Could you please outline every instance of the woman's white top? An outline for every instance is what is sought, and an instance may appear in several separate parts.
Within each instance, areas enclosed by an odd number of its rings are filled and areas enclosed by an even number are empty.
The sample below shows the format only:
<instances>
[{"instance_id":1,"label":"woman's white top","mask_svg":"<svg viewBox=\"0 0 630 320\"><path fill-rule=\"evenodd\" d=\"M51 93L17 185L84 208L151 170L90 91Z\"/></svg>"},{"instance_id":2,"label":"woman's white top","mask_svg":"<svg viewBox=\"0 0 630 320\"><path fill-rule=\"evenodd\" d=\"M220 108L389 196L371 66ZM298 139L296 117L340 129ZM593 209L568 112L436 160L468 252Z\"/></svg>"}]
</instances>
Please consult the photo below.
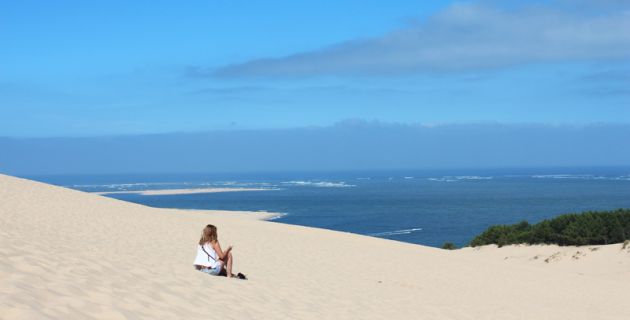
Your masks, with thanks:
<instances>
[{"instance_id":1,"label":"woman's white top","mask_svg":"<svg viewBox=\"0 0 630 320\"><path fill-rule=\"evenodd\" d=\"M193 265L199 265L214 268L217 266L218 262L217 254L210 244L208 242L202 246L200 245L197 246L197 254Z\"/></svg>"}]
</instances>

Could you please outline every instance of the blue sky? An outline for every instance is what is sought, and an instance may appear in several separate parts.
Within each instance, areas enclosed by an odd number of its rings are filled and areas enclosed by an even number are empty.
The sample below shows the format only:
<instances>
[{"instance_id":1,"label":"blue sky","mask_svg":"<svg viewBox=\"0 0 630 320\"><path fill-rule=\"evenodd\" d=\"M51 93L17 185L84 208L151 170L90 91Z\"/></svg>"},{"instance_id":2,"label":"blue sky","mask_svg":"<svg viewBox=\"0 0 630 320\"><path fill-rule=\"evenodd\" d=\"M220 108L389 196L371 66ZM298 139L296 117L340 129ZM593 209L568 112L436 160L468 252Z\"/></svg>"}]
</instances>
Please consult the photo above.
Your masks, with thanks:
<instances>
[{"instance_id":1,"label":"blue sky","mask_svg":"<svg viewBox=\"0 0 630 320\"><path fill-rule=\"evenodd\" d=\"M626 1L604 0L551 1L189 1L0 1L0 120L0 137L29 137L88 136L226 130L274 129L330 125L349 118L431 125L462 123L534 123L549 124L630 123L630 6Z\"/></svg>"}]
</instances>

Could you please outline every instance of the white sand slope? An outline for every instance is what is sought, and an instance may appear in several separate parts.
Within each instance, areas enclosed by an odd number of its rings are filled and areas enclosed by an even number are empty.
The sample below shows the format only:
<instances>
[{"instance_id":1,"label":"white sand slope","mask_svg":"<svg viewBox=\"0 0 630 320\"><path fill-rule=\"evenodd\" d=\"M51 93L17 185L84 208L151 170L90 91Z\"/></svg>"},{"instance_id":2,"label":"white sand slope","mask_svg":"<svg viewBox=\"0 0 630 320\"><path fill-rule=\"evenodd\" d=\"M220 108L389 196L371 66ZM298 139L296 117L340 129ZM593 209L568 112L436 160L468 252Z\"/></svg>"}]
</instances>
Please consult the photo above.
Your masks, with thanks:
<instances>
[{"instance_id":1,"label":"white sand slope","mask_svg":"<svg viewBox=\"0 0 630 320\"><path fill-rule=\"evenodd\" d=\"M628 319L630 312L628 289L630 282L630 248L622 250L620 245L585 248L564 248L545 246L468 249L449 251L344 233L258 221L264 214L156 209L26 180L0 175L0 319L476 319ZM222 245L234 244L235 269L247 274L251 280L245 281L210 276L194 270L191 265L200 231L206 223L217 224Z\"/></svg>"}]
</instances>

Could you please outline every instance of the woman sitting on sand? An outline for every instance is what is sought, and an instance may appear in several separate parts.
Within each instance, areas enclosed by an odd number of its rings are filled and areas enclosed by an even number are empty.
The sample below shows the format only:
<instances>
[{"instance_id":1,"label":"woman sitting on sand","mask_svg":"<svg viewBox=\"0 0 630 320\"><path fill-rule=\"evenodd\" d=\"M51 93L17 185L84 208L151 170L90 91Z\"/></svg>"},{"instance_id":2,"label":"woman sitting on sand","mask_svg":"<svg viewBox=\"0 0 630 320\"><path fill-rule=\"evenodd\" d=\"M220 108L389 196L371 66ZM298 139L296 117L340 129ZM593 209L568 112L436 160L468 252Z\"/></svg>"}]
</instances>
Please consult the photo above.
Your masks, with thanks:
<instances>
[{"instance_id":1,"label":"woman sitting on sand","mask_svg":"<svg viewBox=\"0 0 630 320\"><path fill-rule=\"evenodd\" d=\"M228 247L227 250L223 251L218 241L217 229L214 225L208 224L203 230L197 249L197 255L195 259L194 264L197 270L213 275L221 275L231 277L235 277L232 273L233 258L231 253L232 249L232 245ZM241 278L241 274L239 272L239 278Z\"/></svg>"}]
</instances>

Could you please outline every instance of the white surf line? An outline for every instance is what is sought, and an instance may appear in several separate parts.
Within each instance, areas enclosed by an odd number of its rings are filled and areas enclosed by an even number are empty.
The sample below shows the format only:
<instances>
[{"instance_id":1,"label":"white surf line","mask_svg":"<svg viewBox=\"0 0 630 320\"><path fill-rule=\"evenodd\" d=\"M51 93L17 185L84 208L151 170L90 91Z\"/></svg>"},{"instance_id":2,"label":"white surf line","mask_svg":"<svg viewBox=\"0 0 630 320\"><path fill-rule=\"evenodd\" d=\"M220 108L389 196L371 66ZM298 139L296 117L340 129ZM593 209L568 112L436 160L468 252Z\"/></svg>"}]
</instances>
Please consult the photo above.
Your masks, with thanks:
<instances>
[{"instance_id":1,"label":"white surf line","mask_svg":"<svg viewBox=\"0 0 630 320\"><path fill-rule=\"evenodd\" d=\"M382 236L389 236L398 235L409 234L413 232L420 231L423 229L421 228L414 228L410 229L406 229L391 231L375 233L367 234L370 236L377 236L375 237Z\"/></svg>"}]
</instances>

